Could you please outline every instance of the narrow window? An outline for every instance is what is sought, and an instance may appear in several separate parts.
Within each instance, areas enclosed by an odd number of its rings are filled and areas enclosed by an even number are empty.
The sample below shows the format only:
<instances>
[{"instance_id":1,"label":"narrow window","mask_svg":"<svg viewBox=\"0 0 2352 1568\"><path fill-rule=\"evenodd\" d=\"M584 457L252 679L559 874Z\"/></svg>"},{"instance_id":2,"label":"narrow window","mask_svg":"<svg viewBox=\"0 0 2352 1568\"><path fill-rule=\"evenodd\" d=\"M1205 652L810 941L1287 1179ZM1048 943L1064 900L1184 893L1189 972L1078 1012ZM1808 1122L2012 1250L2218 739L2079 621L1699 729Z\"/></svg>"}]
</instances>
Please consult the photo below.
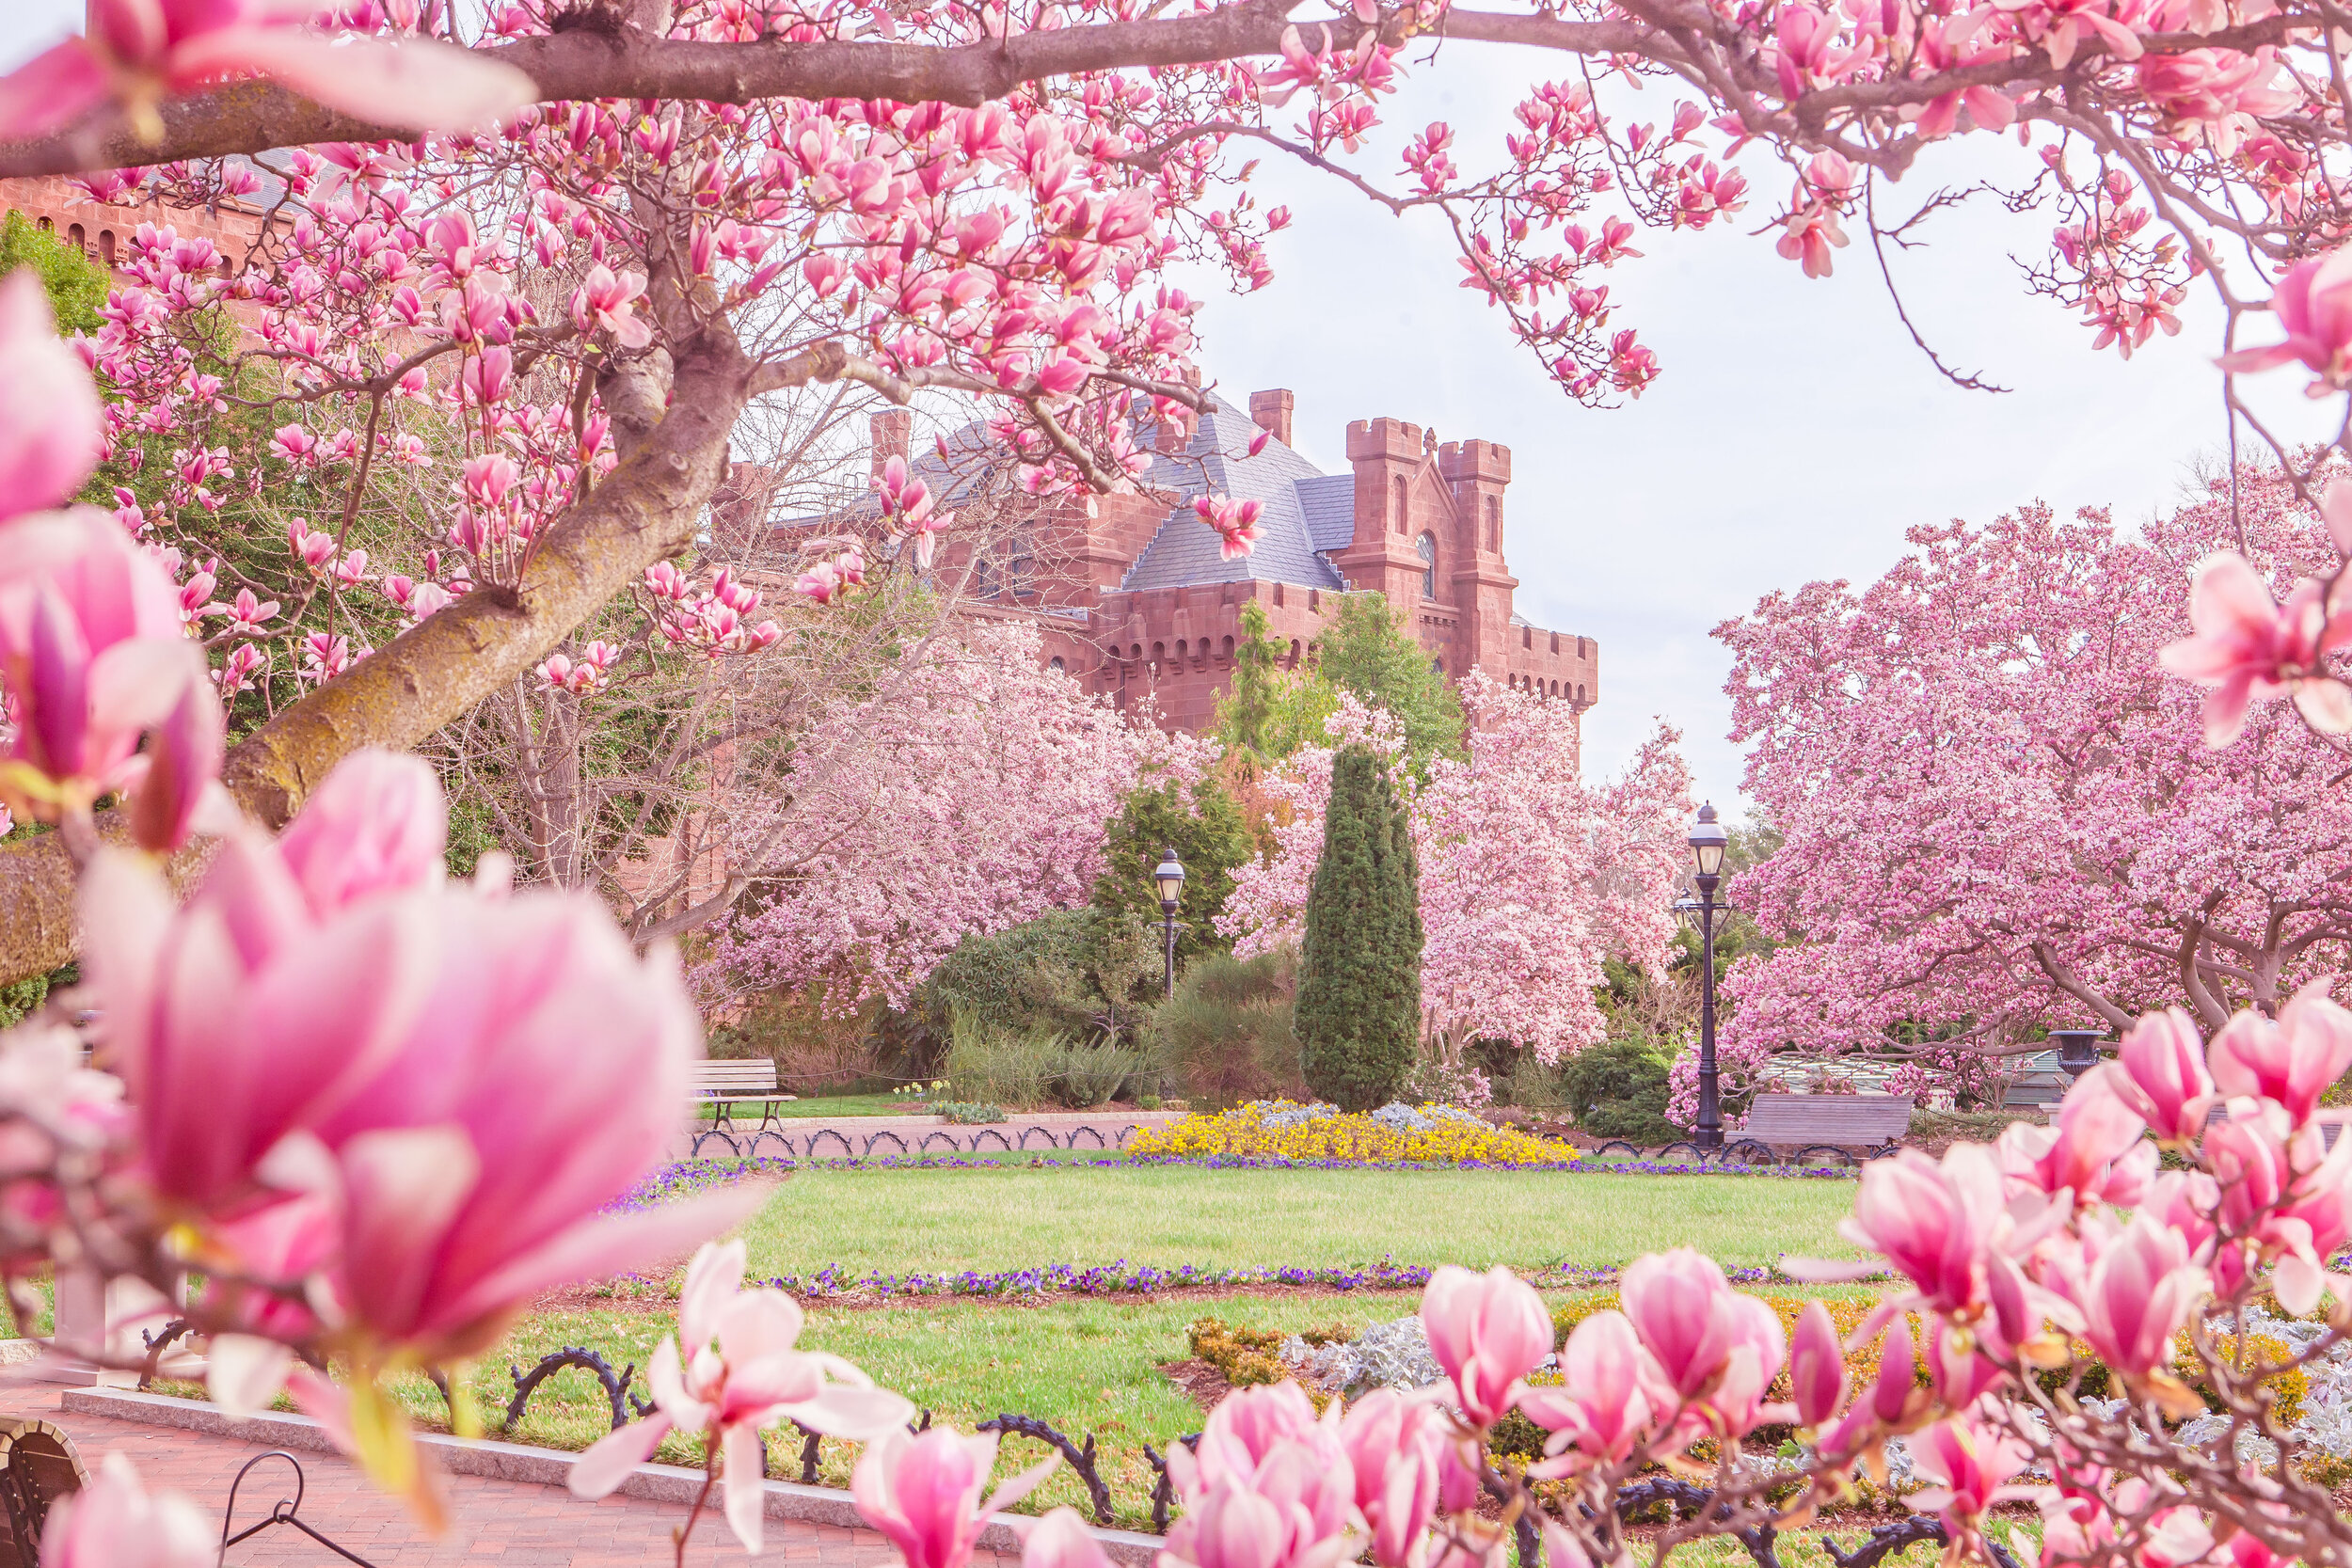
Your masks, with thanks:
<instances>
[{"instance_id":1,"label":"narrow window","mask_svg":"<svg viewBox=\"0 0 2352 1568\"><path fill-rule=\"evenodd\" d=\"M1500 553L1500 505L1498 498L1488 497L1486 500L1486 548L1491 553Z\"/></svg>"},{"instance_id":2,"label":"narrow window","mask_svg":"<svg viewBox=\"0 0 2352 1568\"><path fill-rule=\"evenodd\" d=\"M1393 481L1393 520L1394 531L1400 535L1406 532L1407 499L1406 482L1402 476Z\"/></svg>"},{"instance_id":3,"label":"narrow window","mask_svg":"<svg viewBox=\"0 0 2352 1568\"><path fill-rule=\"evenodd\" d=\"M1437 547L1432 534L1424 531L1417 542L1416 550L1423 563L1422 594L1424 600L1436 601L1437 597Z\"/></svg>"}]
</instances>

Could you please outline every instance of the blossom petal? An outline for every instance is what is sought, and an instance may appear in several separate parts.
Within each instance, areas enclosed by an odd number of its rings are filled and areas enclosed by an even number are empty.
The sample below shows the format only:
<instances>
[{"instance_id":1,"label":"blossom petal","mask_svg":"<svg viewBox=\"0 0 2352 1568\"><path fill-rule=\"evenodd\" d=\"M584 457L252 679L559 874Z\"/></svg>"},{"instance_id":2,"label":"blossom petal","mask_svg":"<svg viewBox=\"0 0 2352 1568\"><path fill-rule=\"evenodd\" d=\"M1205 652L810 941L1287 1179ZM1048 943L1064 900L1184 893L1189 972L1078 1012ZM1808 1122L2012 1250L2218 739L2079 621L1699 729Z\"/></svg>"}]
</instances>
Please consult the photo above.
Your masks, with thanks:
<instances>
[{"instance_id":1,"label":"blossom petal","mask_svg":"<svg viewBox=\"0 0 2352 1568\"><path fill-rule=\"evenodd\" d=\"M174 77L195 80L231 75L264 75L330 108L383 124L419 132L479 131L538 99L538 87L527 74L480 53L430 40L334 40L303 30L270 26L234 26L215 29L182 43L171 55Z\"/></svg>"},{"instance_id":2,"label":"blossom petal","mask_svg":"<svg viewBox=\"0 0 2352 1568\"><path fill-rule=\"evenodd\" d=\"M756 1555L761 1550L764 1510L764 1446L760 1432L747 1422L727 1427L723 1439L724 1510L729 1525L747 1552Z\"/></svg>"},{"instance_id":3,"label":"blossom petal","mask_svg":"<svg viewBox=\"0 0 2352 1568\"><path fill-rule=\"evenodd\" d=\"M575 1497L593 1500L610 1495L638 1466L647 1462L673 1427L667 1416L658 1414L613 1431L583 1451L573 1465L566 1484Z\"/></svg>"}]
</instances>

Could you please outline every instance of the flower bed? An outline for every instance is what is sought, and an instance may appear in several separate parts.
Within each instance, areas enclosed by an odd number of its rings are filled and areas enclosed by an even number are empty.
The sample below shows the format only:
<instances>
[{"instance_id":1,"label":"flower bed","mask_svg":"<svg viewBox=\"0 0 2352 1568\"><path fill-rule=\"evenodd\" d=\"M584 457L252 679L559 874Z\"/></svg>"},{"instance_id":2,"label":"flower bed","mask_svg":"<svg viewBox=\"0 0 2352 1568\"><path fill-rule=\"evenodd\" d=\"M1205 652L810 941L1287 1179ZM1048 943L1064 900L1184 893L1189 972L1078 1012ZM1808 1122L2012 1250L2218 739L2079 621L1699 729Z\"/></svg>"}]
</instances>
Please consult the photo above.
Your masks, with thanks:
<instances>
[{"instance_id":1,"label":"flower bed","mask_svg":"<svg viewBox=\"0 0 2352 1568\"><path fill-rule=\"evenodd\" d=\"M1103 1264L1051 1263L1011 1270L897 1275L826 1268L806 1275L782 1275L764 1282L803 1298L955 1296L1152 1294L1179 1289L1264 1286L1319 1288L1339 1291L1417 1291L1425 1287L1436 1267L1384 1258L1373 1263L1346 1267L1255 1266L1223 1267L1186 1264L1165 1268L1119 1260ZM1541 1289L1597 1290L1614 1285L1620 1272L1615 1267L1563 1265L1526 1272L1525 1278ZM1771 1267L1725 1270L1727 1277L1739 1284L1786 1284L1786 1277Z\"/></svg>"},{"instance_id":2,"label":"flower bed","mask_svg":"<svg viewBox=\"0 0 2352 1568\"><path fill-rule=\"evenodd\" d=\"M1195 1114L1165 1128L1140 1130L1127 1144L1127 1153L1136 1160L1235 1158L1347 1164L1446 1164L1511 1168L1566 1165L1580 1160L1574 1146L1490 1124L1452 1107L1388 1105L1367 1115L1343 1113L1330 1106L1275 1101L1254 1102L1216 1115Z\"/></svg>"}]
</instances>

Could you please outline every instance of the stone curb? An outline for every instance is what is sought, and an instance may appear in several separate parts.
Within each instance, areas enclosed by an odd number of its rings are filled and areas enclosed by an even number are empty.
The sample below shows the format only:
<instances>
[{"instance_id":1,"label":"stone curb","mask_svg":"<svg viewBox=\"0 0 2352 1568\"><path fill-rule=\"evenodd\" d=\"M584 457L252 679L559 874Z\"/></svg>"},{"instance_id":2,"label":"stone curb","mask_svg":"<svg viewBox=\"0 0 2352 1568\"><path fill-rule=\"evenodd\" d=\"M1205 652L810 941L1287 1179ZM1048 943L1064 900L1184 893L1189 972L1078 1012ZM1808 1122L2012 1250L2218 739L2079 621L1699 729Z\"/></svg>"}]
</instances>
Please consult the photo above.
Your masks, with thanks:
<instances>
[{"instance_id":1,"label":"stone curb","mask_svg":"<svg viewBox=\"0 0 2352 1568\"><path fill-rule=\"evenodd\" d=\"M60 1408L69 1413L176 1429L303 1452L334 1453L335 1447L315 1420L297 1415L275 1412L235 1419L204 1402L125 1390L76 1388L63 1392ZM451 1474L551 1486L564 1486L579 1455L566 1451L485 1439L469 1440L436 1433L419 1433L417 1439ZM870 1529L845 1490L771 1480L764 1483L767 1518ZM701 1470L648 1463L637 1467L616 1490L621 1495L689 1507L704 1482ZM1089 1527L1109 1559L1124 1568L1150 1568L1164 1544L1159 1536ZM1000 1520L986 1527L977 1543L980 1549L1018 1554L1022 1544L1011 1528Z\"/></svg>"}]
</instances>

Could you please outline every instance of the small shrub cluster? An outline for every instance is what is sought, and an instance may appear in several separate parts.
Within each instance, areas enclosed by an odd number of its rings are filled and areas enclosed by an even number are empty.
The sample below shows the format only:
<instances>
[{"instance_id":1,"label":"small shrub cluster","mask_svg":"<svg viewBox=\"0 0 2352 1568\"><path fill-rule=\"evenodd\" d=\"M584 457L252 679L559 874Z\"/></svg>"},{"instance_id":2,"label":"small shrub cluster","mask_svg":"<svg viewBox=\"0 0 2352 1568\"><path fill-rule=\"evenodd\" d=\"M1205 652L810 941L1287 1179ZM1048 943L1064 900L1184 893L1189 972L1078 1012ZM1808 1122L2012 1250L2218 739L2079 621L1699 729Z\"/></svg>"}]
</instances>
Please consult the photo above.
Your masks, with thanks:
<instances>
[{"instance_id":1,"label":"small shrub cluster","mask_svg":"<svg viewBox=\"0 0 2352 1568\"><path fill-rule=\"evenodd\" d=\"M1191 1103L1217 1110L1256 1100L1304 1095L1299 1049L1292 1022L1297 966L1296 951L1284 948L1242 960L1224 954L1206 954L1182 974L1174 996L1158 1007L1143 1037L1147 1047Z\"/></svg>"},{"instance_id":2,"label":"small shrub cluster","mask_svg":"<svg viewBox=\"0 0 2352 1568\"><path fill-rule=\"evenodd\" d=\"M1230 1325L1212 1316L1195 1321L1188 1329L1188 1340L1194 1356L1212 1365L1235 1387L1279 1383L1294 1374L1279 1354L1288 1336L1279 1332ZM1357 1332L1346 1325L1337 1323L1324 1327L1305 1329L1297 1336L1311 1347L1353 1341ZM1309 1388L1308 1392L1319 1412L1332 1396Z\"/></svg>"},{"instance_id":3,"label":"small shrub cluster","mask_svg":"<svg viewBox=\"0 0 2352 1568\"><path fill-rule=\"evenodd\" d=\"M1597 1139L1621 1139L1643 1146L1664 1145L1685 1136L1684 1130L1666 1117L1670 1090L1668 1060L1644 1041L1625 1039L1591 1047L1567 1058L1560 1069L1561 1100L1580 1128Z\"/></svg>"},{"instance_id":4,"label":"small shrub cluster","mask_svg":"<svg viewBox=\"0 0 2352 1568\"><path fill-rule=\"evenodd\" d=\"M1139 1131L1126 1147L1132 1157L1190 1159L1222 1155L1302 1161L1373 1164L1407 1163L1511 1166L1572 1162L1580 1156L1573 1146L1505 1128L1497 1128L1445 1107L1424 1106L1415 1115L1426 1125L1415 1126L1406 1117L1342 1113L1332 1108L1279 1101L1252 1102L1216 1115L1193 1114L1163 1129Z\"/></svg>"},{"instance_id":5,"label":"small shrub cluster","mask_svg":"<svg viewBox=\"0 0 2352 1568\"><path fill-rule=\"evenodd\" d=\"M1008 1114L1002 1107L985 1102L944 1101L934 1108L950 1124L972 1125L1000 1123L1008 1120Z\"/></svg>"},{"instance_id":6,"label":"small shrub cluster","mask_svg":"<svg viewBox=\"0 0 2352 1568\"><path fill-rule=\"evenodd\" d=\"M1116 1044L1106 1037L1092 1042L1070 1035L1022 1032L990 1024L968 1013L958 1013L952 1025L951 1044L944 1063L946 1078L956 1099L1025 1108L1054 1104L1081 1109L1108 1102L1132 1082L1140 1093L1155 1090L1159 1075L1146 1050Z\"/></svg>"}]
</instances>

